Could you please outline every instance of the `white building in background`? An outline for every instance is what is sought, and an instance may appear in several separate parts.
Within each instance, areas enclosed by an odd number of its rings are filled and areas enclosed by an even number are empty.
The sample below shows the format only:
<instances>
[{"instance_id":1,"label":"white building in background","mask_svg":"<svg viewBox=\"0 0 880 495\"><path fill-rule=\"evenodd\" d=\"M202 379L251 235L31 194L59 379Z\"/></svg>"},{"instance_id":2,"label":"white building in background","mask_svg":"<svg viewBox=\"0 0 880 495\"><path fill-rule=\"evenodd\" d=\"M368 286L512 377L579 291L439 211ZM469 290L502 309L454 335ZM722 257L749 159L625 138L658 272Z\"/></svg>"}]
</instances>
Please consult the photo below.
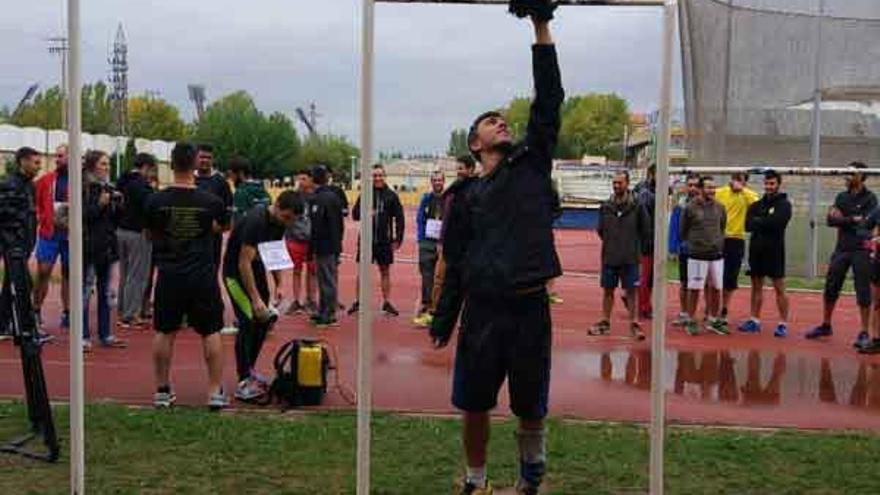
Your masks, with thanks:
<instances>
[{"instance_id":1,"label":"white building in background","mask_svg":"<svg viewBox=\"0 0 880 495\"><path fill-rule=\"evenodd\" d=\"M16 150L27 145L45 154L44 170L51 170L54 166L54 151L59 145L67 143L68 131L58 130L49 130L32 127L21 127L5 124L0 124L0 162L13 157ZM137 138L133 141L138 152L152 153L160 163L160 181L164 182L170 180L170 171L168 167L171 151L175 143L166 141L141 139ZM82 133L82 144L83 150L99 150L111 154L124 151L128 138L97 134ZM0 167L0 173L4 168Z\"/></svg>"}]
</instances>

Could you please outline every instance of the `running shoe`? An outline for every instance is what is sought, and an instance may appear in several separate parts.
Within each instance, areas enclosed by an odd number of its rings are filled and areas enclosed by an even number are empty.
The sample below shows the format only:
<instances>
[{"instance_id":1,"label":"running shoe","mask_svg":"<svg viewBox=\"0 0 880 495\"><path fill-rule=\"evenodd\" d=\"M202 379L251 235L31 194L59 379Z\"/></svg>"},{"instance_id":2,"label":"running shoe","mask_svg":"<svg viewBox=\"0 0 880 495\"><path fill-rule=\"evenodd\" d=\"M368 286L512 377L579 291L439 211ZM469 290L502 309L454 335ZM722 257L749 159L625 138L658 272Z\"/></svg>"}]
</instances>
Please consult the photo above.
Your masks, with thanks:
<instances>
[{"instance_id":1,"label":"running shoe","mask_svg":"<svg viewBox=\"0 0 880 495\"><path fill-rule=\"evenodd\" d=\"M462 490L461 495L493 495L493 489L490 483L487 482L485 487L480 488L473 484L469 482L465 482Z\"/></svg>"},{"instance_id":2,"label":"running shoe","mask_svg":"<svg viewBox=\"0 0 880 495\"><path fill-rule=\"evenodd\" d=\"M305 306L297 300L294 300L291 304L285 314L289 316L302 313L306 310Z\"/></svg>"},{"instance_id":3,"label":"running shoe","mask_svg":"<svg viewBox=\"0 0 880 495\"><path fill-rule=\"evenodd\" d=\"M101 342L101 347L108 348L118 348L116 349L126 348L128 345L126 341L121 339L116 338L115 336L112 336L107 339Z\"/></svg>"},{"instance_id":4,"label":"running shoe","mask_svg":"<svg viewBox=\"0 0 880 495\"><path fill-rule=\"evenodd\" d=\"M52 342L55 338L53 335L37 330L37 341L40 345L45 344Z\"/></svg>"},{"instance_id":5,"label":"running shoe","mask_svg":"<svg viewBox=\"0 0 880 495\"><path fill-rule=\"evenodd\" d=\"M517 495L539 495L539 487L531 484L521 478L517 483L515 489Z\"/></svg>"},{"instance_id":6,"label":"running shoe","mask_svg":"<svg viewBox=\"0 0 880 495\"><path fill-rule=\"evenodd\" d=\"M738 330L745 333L759 333L761 330L761 326L760 322L754 319L748 319L738 326Z\"/></svg>"},{"instance_id":7,"label":"running shoe","mask_svg":"<svg viewBox=\"0 0 880 495\"><path fill-rule=\"evenodd\" d=\"M383 312L384 312L388 315L396 317L397 316L399 316L399 312L390 302L386 301L381 308Z\"/></svg>"},{"instance_id":8,"label":"running shoe","mask_svg":"<svg viewBox=\"0 0 880 495\"><path fill-rule=\"evenodd\" d=\"M805 334L805 338L810 339L816 339L824 337L829 337L833 335L833 331L830 324L821 324L811 330Z\"/></svg>"},{"instance_id":9,"label":"running shoe","mask_svg":"<svg viewBox=\"0 0 880 495\"><path fill-rule=\"evenodd\" d=\"M728 335L730 334L728 326L726 320L719 318L717 318L711 321L707 329L719 335Z\"/></svg>"},{"instance_id":10,"label":"running shoe","mask_svg":"<svg viewBox=\"0 0 880 495\"><path fill-rule=\"evenodd\" d=\"M159 409L168 408L172 407L176 401L176 395L171 391L166 392L155 392L154 397L153 403L155 408Z\"/></svg>"},{"instance_id":11,"label":"running shoe","mask_svg":"<svg viewBox=\"0 0 880 495\"><path fill-rule=\"evenodd\" d=\"M262 397L267 393L264 385L258 381L252 378L247 379L243 380L237 385L234 395L236 400L247 402L253 401Z\"/></svg>"},{"instance_id":12,"label":"running shoe","mask_svg":"<svg viewBox=\"0 0 880 495\"><path fill-rule=\"evenodd\" d=\"M211 411L219 411L228 407L229 403L228 399L225 393L222 388L219 392L213 394L209 397L208 406Z\"/></svg>"},{"instance_id":13,"label":"running shoe","mask_svg":"<svg viewBox=\"0 0 880 495\"><path fill-rule=\"evenodd\" d=\"M695 336L699 334L699 324L694 319L689 319L684 326L686 332L691 336Z\"/></svg>"},{"instance_id":14,"label":"running shoe","mask_svg":"<svg viewBox=\"0 0 880 495\"><path fill-rule=\"evenodd\" d=\"M873 339L869 342L858 349L858 352L862 354L876 354L880 353L880 339Z\"/></svg>"},{"instance_id":15,"label":"running shoe","mask_svg":"<svg viewBox=\"0 0 880 495\"><path fill-rule=\"evenodd\" d=\"M83 340L82 343L82 347L83 353L87 353L91 352L92 348L92 344L91 341L87 340Z\"/></svg>"},{"instance_id":16,"label":"running shoe","mask_svg":"<svg viewBox=\"0 0 880 495\"><path fill-rule=\"evenodd\" d=\"M564 299L559 296L557 292L552 292L548 294L549 303L555 305L562 304L564 303Z\"/></svg>"},{"instance_id":17,"label":"running shoe","mask_svg":"<svg viewBox=\"0 0 880 495\"><path fill-rule=\"evenodd\" d=\"M776 328L774 332L774 337L781 338L785 338L787 337L788 329L787 324L783 323L779 323Z\"/></svg>"},{"instance_id":18,"label":"running shoe","mask_svg":"<svg viewBox=\"0 0 880 495\"><path fill-rule=\"evenodd\" d=\"M676 318L672 323L673 326L678 327L682 327L686 325L689 320L687 313L681 312L680 312Z\"/></svg>"},{"instance_id":19,"label":"running shoe","mask_svg":"<svg viewBox=\"0 0 880 495\"><path fill-rule=\"evenodd\" d=\"M413 324L419 327L426 327L430 326L432 318L431 314L426 312L422 312L417 316L413 320Z\"/></svg>"},{"instance_id":20,"label":"running shoe","mask_svg":"<svg viewBox=\"0 0 880 495\"><path fill-rule=\"evenodd\" d=\"M354 301L349 309L348 308L347 315L351 316L357 313L358 313L359 309L359 303L360 302L356 301L355 302Z\"/></svg>"},{"instance_id":21,"label":"running shoe","mask_svg":"<svg viewBox=\"0 0 880 495\"><path fill-rule=\"evenodd\" d=\"M853 344L853 348L860 349L872 343L872 340L869 335L867 331L863 331L858 334L856 339Z\"/></svg>"},{"instance_id":22,"label":"running shoe","mask_svg":"<svg viewBox=\"0 0 880 495\"><path fill-rule=\"evenodd\" d=\"M318 308L317 304L313 301L309 300L308 299L303 307L304 311L309 314L313 314L318 312Z\"/></svg>"}]
</instances>

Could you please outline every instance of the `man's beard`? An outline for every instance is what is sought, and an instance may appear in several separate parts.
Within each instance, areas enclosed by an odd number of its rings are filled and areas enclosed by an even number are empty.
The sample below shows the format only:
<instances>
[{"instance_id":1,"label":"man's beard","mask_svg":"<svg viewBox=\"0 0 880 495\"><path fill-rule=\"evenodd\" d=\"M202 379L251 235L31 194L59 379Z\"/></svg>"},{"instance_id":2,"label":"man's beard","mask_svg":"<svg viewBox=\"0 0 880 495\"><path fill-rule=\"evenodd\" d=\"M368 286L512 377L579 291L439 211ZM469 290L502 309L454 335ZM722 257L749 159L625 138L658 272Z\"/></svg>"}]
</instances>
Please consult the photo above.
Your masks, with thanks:
<instances>
[{"instance_id":1,"label":"man's beard","mask_svg":"<svg viewBox=\"0 0 880 495\"><path fill-rule=\"evenodd\" d=\"M505 155L509 154L512 150L514 146L511 141L500 142L495 144L491 149L491 151L500 153Z\"/></svg>"}]
</instances>

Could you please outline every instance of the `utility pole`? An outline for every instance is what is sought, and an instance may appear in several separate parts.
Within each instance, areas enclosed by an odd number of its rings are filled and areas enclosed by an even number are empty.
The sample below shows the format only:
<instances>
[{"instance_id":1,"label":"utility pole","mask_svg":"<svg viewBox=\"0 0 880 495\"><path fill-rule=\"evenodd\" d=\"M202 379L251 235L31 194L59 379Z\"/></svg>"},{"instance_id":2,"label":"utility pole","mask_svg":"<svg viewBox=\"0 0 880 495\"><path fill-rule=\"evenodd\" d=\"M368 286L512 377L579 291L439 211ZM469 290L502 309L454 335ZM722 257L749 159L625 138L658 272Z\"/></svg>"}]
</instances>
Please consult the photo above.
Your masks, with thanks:
<instances>
[{"instance_id":1,"label":"utility pole","mask_svg":"<svg viewBox=\"0 0 880 495\"><path fill-rule=\"evenodd\" d=\"M48 49L49 53L53 55L60 55L61 67L61 84L60 84L62 99L62 121L61 128L67 128L68 117L67 114L67 68L68 46L68 37L51 37L46 40L49 42ZM47 130L49 128L47 119Z\"/></svg>"}]
</instances>

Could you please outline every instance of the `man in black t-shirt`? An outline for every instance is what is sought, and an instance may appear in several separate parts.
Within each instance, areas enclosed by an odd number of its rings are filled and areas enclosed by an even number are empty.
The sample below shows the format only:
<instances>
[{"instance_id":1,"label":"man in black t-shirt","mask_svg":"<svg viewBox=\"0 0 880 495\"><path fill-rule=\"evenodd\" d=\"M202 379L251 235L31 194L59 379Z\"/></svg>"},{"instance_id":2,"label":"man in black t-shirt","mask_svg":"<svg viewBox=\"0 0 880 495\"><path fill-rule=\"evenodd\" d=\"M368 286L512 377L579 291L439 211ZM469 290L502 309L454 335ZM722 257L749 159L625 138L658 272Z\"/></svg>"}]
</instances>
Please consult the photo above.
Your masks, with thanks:
<instances>
[{"instance_id":1,"label":"man in black t-shirt","mask_svg":"<svg viewBox=\"0 0 880 495\"><path fill-rule=\"evenodd\" d=\"M237 222L229 238L223 264L224 282L239 324L235 347L238 381L235 398L245 401L253 400L267 393L266 382L255 371L255 366L267 333L277 316L270 307L270 292L265 267L258 251L260 245L267 242L282 240L286 229L303 213L304 203L298 193L289 190L282 193L274 204L268 207L256 206ZM281 283L280 272L272 271L276 293L275 302L281 299L280 291Z\"/></svg>"},{"instance_id":2,"label":"man in black t-shirt","mask_svg":"<svg viewBox=\"0 0 880 495\"><path fill-rule=\"evenodd\" d=\"M177 143L170 158L175 181L168 188L151 196L146 205L146 230L153 243L154 259L158 268L154 306L154 327L156 331L153 352L157 390L153 400L156 407L169 407L176 401L168 378L176 333L186 321L203 339L209 379L209 406L213 411L225 407L228 402L222 388L223 353L219 332L223 325L223 305L215 270L219 261L215 259L214 235L222 231L226 213L223 203L217 197L196 188L193 175L196 153L195 147L186 143Z\"/></svg>"},{"instance_id":3,"label":"man in black t-shirt","mask_svg":"<svg viewBox=\"0 0 880 495\"><path fill-rule=\"evenodd\" d=\"M222 230L216 234L214 240L215 260L217 264L215 270L220 269L223 232L230 230L233 207L233 194L229 184L224 175L214 169L213 147L209 144L201 143L197 147L195 182L197 189L210 193L222 201L225 214L221 222Z\"/></svg>"}]
</instances>

